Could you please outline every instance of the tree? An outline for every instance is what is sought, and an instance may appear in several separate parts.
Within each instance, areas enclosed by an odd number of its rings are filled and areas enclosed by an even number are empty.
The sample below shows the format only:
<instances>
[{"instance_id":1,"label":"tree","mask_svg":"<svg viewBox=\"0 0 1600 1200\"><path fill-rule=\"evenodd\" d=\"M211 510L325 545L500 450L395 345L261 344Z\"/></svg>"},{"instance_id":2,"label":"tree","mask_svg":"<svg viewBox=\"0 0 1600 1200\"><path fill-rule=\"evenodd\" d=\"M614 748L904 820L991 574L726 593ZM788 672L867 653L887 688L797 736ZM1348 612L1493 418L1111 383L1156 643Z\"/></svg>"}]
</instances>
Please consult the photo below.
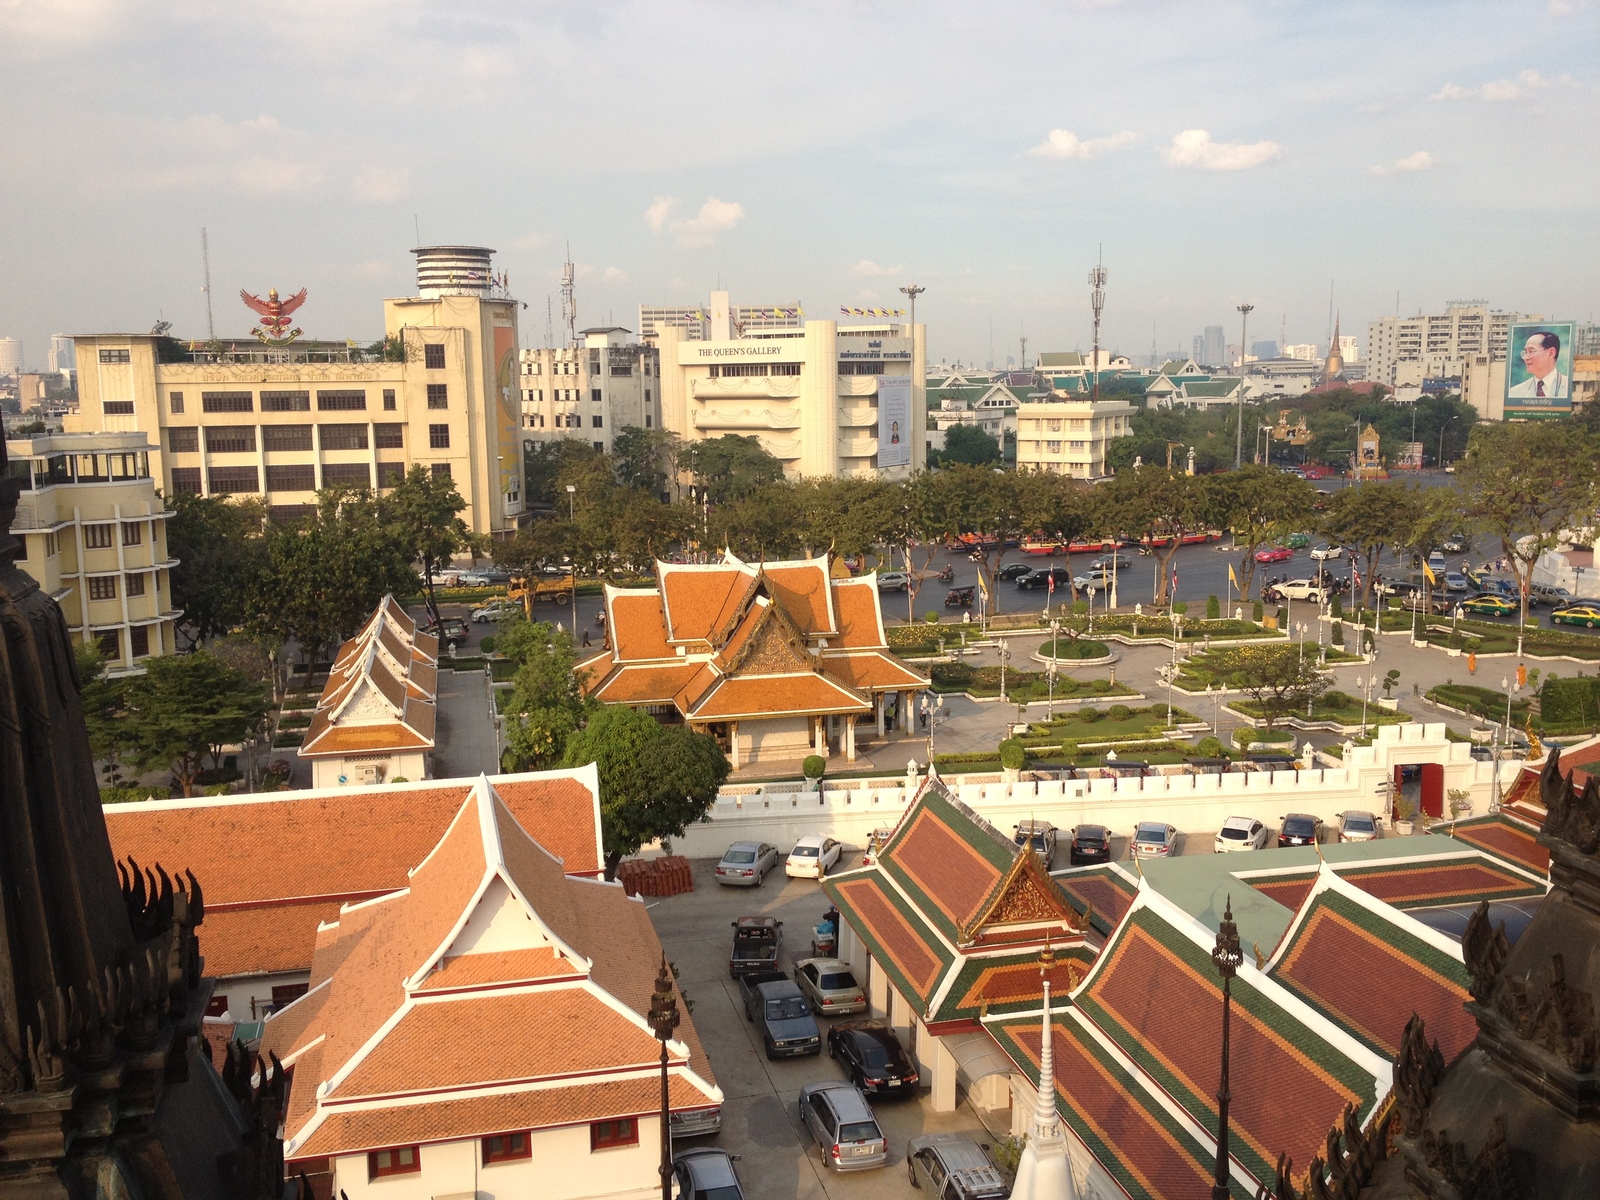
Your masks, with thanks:
<instances>
[{"instance_id":1,"label":"tree","mask_svg":"<svg viewBox=\"0 0 1600 1200\"><path fill-rule=\"evenodd\" d=\"M170 767L185 797L192 796L206 757L217 767L224 747L248 742L262 730L271 702L270 690L203 650L189 654L150 658L144 675L130 678L125 684L123 710L116 724L115 738L119 749L130 756L139 770Z\"/></svg>"},{"instance_id":2,"label":"tree","mask_svg":"<svg viewBox=\"0 0 1600 1200\"><path fill-rule=\"evenodd\" d=\"M1231 685L1246 693L1258 707L1260 717L1269 733L1279 720L1305 709L1331 687L1331 678L1316 667L1315 662L1305 662L1294 648L1286 646L1248 647L1238 650L1240 665L1230 678Z\"/></svg>"},{"instance_id":3,"label":"tree","mask_svg":"<svg viewBox=\"0 0 1600 1200\"><path fill-rule=\"evenodd\" d=\"M1321 530L1329 539L1364 555L1365 563L1360 601L1363 608L1370 603L1373 572L1379 557L1387 546L1409 544L1413 529L1422 513L1422 500L1417 489L1399 482L1371 482L1347 487L1331 496L1322 518Z\"/></svg>"},{"instance_id":4,"label":"tree","mask_svg":"<svg viewBox=\"0 0 1600 1200\"><path fill-rule=\"evenodd\" d=\"M503 623L496 648L519 666L505 710L508 725L504 767L511 771L550 769L561 762L569 737L578 730L588 708L574 671L576 659L572 635L558 625L516 619Z\"/></svg>"},{"instance_id":5,"label":"tree","mask_svg":"<svg viewBox=\"0 0 1600 1200\"><path fill-rule=\"evenodd\" d=\"M96 759L115 758L119 749L117 740L118 716L123 704L123 680L111 680L106 677L106 658L94 643L77 643L74 647L74 669L92 753Z\"/></svg>"},{"instance_id":6,"label":"tree","mask_svg":"<svg viewBox=\"0 0 1600 1200\"><path fill-rule=\"evenodd\" d=\"M1207 499L1199 478L1149 465L1121 471L1108 483L1099 485L1095 496L1102 506L1102 526L1143 541L1159 563L1156 603L1163 604L1169 600L1171 588L1169 565L1184 536L1207 527Z\"/></svg>"},{"instance_id":7,"label":"tree","mask_svg":"<svg viewBox=\"0 0 1600 1200\"><path fill-rule=\"evenodd\" d=\"M1000 442L977 425L959 424L949 427L945 432L945 449L938 453L938 465L958 465L985 466L1002 462Z\"/></svg>"},{"instance_id":8,"label":"tree","mask_svg":"<svg viewBox=\"0 0 1600 1200\"><path fill-rule=\"evenodd\" d=\"M252 630L284 640L294 637L310 660L335 648L339 640L358 629L385 595L414 593L418 581L399 537L382 523L376 500L366 489L335 489L319 493L317 510L311 516L288 526L272 526L266 543L266 567L251 588Z\"/></svg>"},{"instance_id":9,"label":"tree","mask_svg":"<svg viewBox=\"0 0 1600 1200\"><path fill-rule=\"evenodd\" d=\"M166 522L167 554L178 562L169 572L173 606L183 611L178 626L190 645L199 645L243 624L248 616L250 594L266 563L266 510L260 500L177 493L165 499L171 515Z\"/></svg>"},{"instance_id":10,"label":"tree","mask_svg":"<svg viewBox=\"0 0 1600 1200\"><path fill-rule=\"evenodd\" d=\"M611 470L602 452L596 450L589 442L566 438L535 443L524 452L525 493L530 509L550 509L566 503L564 488L566 483L577 483L583 478L611 478Z\"/></svg>"},{"instance_id":11,"label":"tree","mask_svg":"<svg viewBox=\"0 0 1600 1200\"><path fill-rule=\"evenodd\" d=\"M708 492L716 503L746 498L760 488L783 479L783 464L764 448L756 435L727 435L690 443L681 453L702 492Z\"/></svg>"},{"instance_id":12,"label":"tree","mask_svg":"<svg viewBox=\"0 0 1600 1200\"><path fill-rule=\"evenodd\" d=\"M618 483L629 488L641 488L658 497L667 493L669 483L676 481L679 460L682 452L682 440L676 432L666 429L629 426L615 434L612 446L612 464Z\"/></svg>"},{"instance_id":13,"label":"tree","mask_svg":"<svg viewBox=\"0 0 1600 1200\"><path fill-rule=\"evenodd\" d=\"M483 540L473 535L460 515L467 507L450 476L435 476L423 464L413 464L403 481L380 501L381 520L397 539L400 547L410 560L421 564L424 596L427 609L434 622L441 620L435 593L434 576L437 570L447 565L457 553L470 550L478 552Z\"/></svg>"},{"instance_id":14,"label":"tree","mask_svg":"<svg viewBox=\"0 0 1600 1200\"><path fill-rule=\"evenodd\" d=\"M1600 482L1600 439L1568 421L1527 421L1480 427L1474 431L1465 457L1456 470L1462 512L1470 523L1496 538L1517 579L1521 597L1518 654L1522 653L1522 625L1526 624L1532 571L1540 556L1556 546L1560 530L1585 521L1595 510Z\"/></svg>"},{"instance_id":15,"label":"tree","mask_svg":"<svg viewBox=\"0 0 1600 1200\"><path fill-rule=\"evenodd\" d=\"M688 825L704 817L731 767L715 739L682 725L662 726L648 715L621 705L603 705L591 714L585 726L568 740L562 764L570 768L595 762L600 779L602 840L606 857L605 878L612 879L622 858L637 852L644 843L663 837L681 836Z\"/></svg>"},{"instance_id":16,"label":"tree","mask_svg":"<svg viewBox=\"0 0 1600 1200\"><path fill-rule=\"evenodd\" d=\"M1235 549L1239 551L1238 568L1239 597L1248 599L1256 567L1255 553L1266 544L1311 521L1316 489L1303 478L1262 465L1248 464L1238 470L1205 477L1202 484L1211 523L1233 531Z\"/></svg>"}]
</instances>

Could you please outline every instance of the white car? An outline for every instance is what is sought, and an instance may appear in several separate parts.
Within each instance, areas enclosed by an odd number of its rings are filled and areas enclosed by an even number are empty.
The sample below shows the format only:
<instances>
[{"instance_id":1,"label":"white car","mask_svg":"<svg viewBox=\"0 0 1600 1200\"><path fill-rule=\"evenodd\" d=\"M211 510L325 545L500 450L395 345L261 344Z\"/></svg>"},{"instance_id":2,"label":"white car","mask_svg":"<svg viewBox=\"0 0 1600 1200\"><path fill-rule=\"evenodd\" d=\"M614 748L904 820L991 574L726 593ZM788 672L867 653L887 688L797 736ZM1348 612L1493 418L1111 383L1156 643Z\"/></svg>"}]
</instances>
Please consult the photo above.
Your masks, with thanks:
<instances>
[{"instance_id":1,"label":"white car","mask_svg":"<svg viewBox=\"0 0 1600 1200\"><path fill-rule=\"evenodd\" d=\"M1260 821L1250 817L1234 816L1226 819L1214 840L1214 850L1218 853L1261 849L1265 847L1268 837L1267 827Z\"/></svg>"},{"instance_id":2,"label":"white car","mask_svg":"<svg viewBox=\"0 0 1600 1200\"><path fill-rule=\"evenodd\" d=\"M1347 843L1379 840L1382 836L1381 822L1371 811L1351 810L1340 814L1339 841Z\"/></svg>"},{"instance_id":3,"label":"white car","mask_svg":"<svg viewBox=\"0 0 1600 1200\"><path fill-rule=\"evenodd\" d=\"M1130 858L1145 858L1168 857L1174 855L1178 833L1173 825L1155 822L1139 822L1130 841Z\"/></svg>"},{"instance_id":4,"label":"white car","mask_svg":"<svg viewBox=\"0 0 1600 1200\"><path fill-rule=\"evenodd\" d=\"M813 834L801 837L790 852L785 865L785 872L788 877L819 878L839 862L843 845L834 839L820 835Z\"/></svg>"},{"instance_id":5,"label":"white car","mask_svg":"<svg viewBox=\"0 0 1600 1200\"><path fill-rule=\"evenodd\" d=\"M1112 574L1109 568L1091 568L1089 571L1073 580L1074 585L1079 591L1094 593L1109 587L1112 581Z\"/></svg>"},{"instance_id":6,"label":"white car","mask_svg":"<svg viewBox=\"0 0 1600 1200\"><path fill-rule=\"evenodd\" d=\"M1314 600L1320 603L1325 601L1329 593L1327 588L1317 586L1312 579L1298 579L1281 582L1275 589L1286 599L1299 601Z\"/></svg>"},{"instance_id":7,"label":"white car","mask_svg":"<svg viewBox=\"0 0 1600 1200\"><path fill-rule=\"evenodd\" d=\"M903 592L909 589L910 578L907 573L898 571L878 572L877 579L877 586L880 591L898 591Z\"/></svg>"},{"instance_id":8,"label":"white car","mask_svg":"<svg viewBox=\"0 0 1600 1200\"><path fill-rule=\"evenodd\" d=\"M474 623L498 622L522 613L522 605L510 602L502 601L487 604L472 610L469 619Z\"/></svg>"},{"instance_id":9,"label":"white car","mask_svg":"<svg viewBox=\"0 0 1600 1200\"><path fill-rule=\"evenodd\" d=\"M1321 561L1335 560L1343 557L1344 549L1341 545L1332 543L1318 545L1309 551L1309 557L1314 560Z\"/></svg>"}]
</instances>

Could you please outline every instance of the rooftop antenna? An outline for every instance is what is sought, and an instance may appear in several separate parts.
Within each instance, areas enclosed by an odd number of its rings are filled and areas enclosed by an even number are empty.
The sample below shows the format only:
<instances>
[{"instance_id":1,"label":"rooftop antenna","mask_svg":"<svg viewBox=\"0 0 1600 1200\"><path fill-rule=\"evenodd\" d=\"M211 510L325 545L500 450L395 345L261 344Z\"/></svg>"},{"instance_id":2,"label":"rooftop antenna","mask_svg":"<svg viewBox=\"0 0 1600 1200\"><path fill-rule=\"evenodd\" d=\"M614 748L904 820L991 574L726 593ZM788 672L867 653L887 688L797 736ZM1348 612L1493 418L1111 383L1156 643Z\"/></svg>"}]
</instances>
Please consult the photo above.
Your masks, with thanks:
<instances>
[{"instance_id":1,"label":"rooftop antenna","mask_svg":"<svg viewBox=\"0 0 1600 1200\"><path fill-rule=\"evenodd\" d=\"M1280 328L1280 337L1278 347L1278 357L1284 354L1284 347L1286 343L1286 309L1282 314Z\"/></svg>"},{"instance_id":2,"label":"rooftop antenna","mask_svg":"<svg viewBox=\"0 0 1600 1200\"><path fill-rule=\"evenodd\" d=\"M1027 368L1027 361L1026 348L1028 340L1027 336L1023 333L1020 337L1020 368L1025 371Z\"/></svg>"},{"instance_id":3,"label":"rooftop antenna","mask_svg":"<svg viewBox=\"0 0 1600 1200\"><path fill-rule=\"evenodd\" d=\"M216 341L214 326L209 258L208 236L207 229L202 227L202 248L204 279L204 285L203 290L206 297L208 341Z\"/></svg>"},{"instance_id":4,"label":"rooftop antenna","mask_svg":"<svg viewBox=\"0 0 1600 1200\"><path fill-rule=\"evenodd\" d=\"M414 229L416 240L416 244L419 248L423 245L420 235L420 223L417 214L414 214Z\"/></svg>"},{"instance_id":5,"label":"rooftop antenna","mask_svg":"<svg viewBox=\"0 0 1600 1200\"><path fill-rule=\"evenodd\" d=\"M1330 279L1330 292L1327 334L1331 346L1331 341L1333 334L1334 312L1334 281ZM1397 306L1398 304L1398 292L1397 294Z\"/></svg>"},{"instance_id":6,"label":"rooftop antenna","mask_svg":"<svg viewBox=\"0 0 1600 1200\"><path fill-rule=\"evenodd\" d=\"M570 244L567 245L567 260L563 263L562 272L561 293L563 301L563 317L568 348L576 345L576 311L574 286L575 280L575 267L570 258Z\"/></svg>"},{"instance_id":7,"label":"rooftop antenna","mask_svg":"<svg viewBox=\"0 0 1600 1200\"><path fill-rule=\"evenodd\" d=\"M1090 369L1093 373L1092 400L1099 401L1099 374L1100 325L1104 302L1104 286L1108 275L1103 266L1103 245L1096 265L1089 274L1088 281L1091 287L1091 302L1093 313L1093 349Z\"/></svg>"},{"instance_id":8,"label":"rooftop antenna","mask_svg":"<svg viewBox=\"0 0 1600 1200\"><path fill-rule=\"evenodd\" d=\"M553 299L547 293L547 313L546 326L545 347L549 348L553 348Z\"/></svg>"},{"instance_id":9,"label":"rooftop antenna","mask_svg":"<svg viewBox=\"0 0 1600 1200\"><path fill-rule=\"evenodd\" d=\"M1159 364L1157 346L1157 324L1154 320L1152 323L1152 345L1151 366L1156 368Z\"/></svg>"}]
</instances>

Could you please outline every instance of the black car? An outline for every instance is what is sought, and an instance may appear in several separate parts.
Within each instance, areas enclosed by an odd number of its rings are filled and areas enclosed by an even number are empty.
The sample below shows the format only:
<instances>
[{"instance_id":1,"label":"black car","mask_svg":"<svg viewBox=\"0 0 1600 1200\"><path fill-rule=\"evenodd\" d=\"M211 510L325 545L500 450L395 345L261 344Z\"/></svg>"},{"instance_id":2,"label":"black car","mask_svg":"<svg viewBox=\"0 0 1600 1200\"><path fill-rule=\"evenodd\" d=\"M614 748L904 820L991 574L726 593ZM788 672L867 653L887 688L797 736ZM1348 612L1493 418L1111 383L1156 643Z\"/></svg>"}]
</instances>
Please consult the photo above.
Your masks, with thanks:
<instances>
[{"instance_id":1,"label":"black car","mask_svg":"<svg viewBox=\"0 0 1600 1200\"><path fill-rule=\"evenodd\" d=\"M1033 570L1016 580L1016 586L1023 590L1031 590L1048 587L1050 579L1054 577L1056 590L1070 589L1072 574L1068 567L1048 567Z\"/></svg>"},{"instance_id":2,"label":"black car","mask_svg":"<svg viewBox=\"0 0 1600 1200\"><path fill-rule=\"evenodd\" d=\"M856 1021L834 1024L828 1035L829 1055L843 1066L856 1086L866 1093L896 1094L914 1091L919 1079L916 1069L891 1029L882 1024Z\"/></svg>"},{"instance_id":3,"label":"black car","mask_svg":"<svg viewBox=\"0 0 1600 1200\"><path fill-rule=\"evenodd\" d=\"M1073 829L1070 847L1070 862L1072 866L1111 862L1111 833L1105 826L1086 824Z\"/></svg>"},{"instance_id":4,"label":"black car","mask_svg":"<svg viewBox=\"0 0 1600 1200\"><path fill-rule=\"evenodd\" d=\"M1281 818L1281 824L1277 839L1277 847L1283 847L1310 845L1322 841L1322 821L1317 816L1301 813L1291 813Z\"/></svg>"},{"instance_id":5,"label":"black car","mask_svg":"<svg viewBox=\"0 0 1600 1200\"><path fill-rule=\"evenodd\" d=\"M446 618L437 623L430 622L422 628L422 632L438 636L441 649L464 645L468 637L468 625L465 620L458 618Z\"/></svg>"},{"instance_id":6,"label":"black car","mask_svg":"<svg viewBox=\"0 0 1600 1200\"><path fill-rule=\"evenodd\" d=\"M1005 564L995 572L994 576L997 581L1012 582L1032 572L1035 568L1024 562Z\"/></svg>"}]
</instances>

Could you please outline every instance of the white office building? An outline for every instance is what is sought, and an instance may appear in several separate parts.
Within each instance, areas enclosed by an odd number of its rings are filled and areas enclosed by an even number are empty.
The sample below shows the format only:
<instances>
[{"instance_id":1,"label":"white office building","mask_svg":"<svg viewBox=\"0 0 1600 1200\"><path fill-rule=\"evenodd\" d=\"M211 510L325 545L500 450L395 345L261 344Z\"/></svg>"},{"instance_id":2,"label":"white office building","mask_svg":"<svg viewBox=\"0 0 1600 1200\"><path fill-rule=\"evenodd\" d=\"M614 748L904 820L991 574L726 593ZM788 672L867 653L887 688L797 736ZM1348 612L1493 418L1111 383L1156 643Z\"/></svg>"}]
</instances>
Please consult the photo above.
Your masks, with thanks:
<instances>
[{"instance_id":1,"label":"white office building","mask_svg":"<svg viewBox=\"0 0 1600 1200\"><path fill-rule=\"evenodd\" d=\"M1482 356L1490 362L1504 362L1510 325L1521 318L1515 313L1488 309L1482 302L1452 302L1441 315L1383 318L1369 323L1367 379L1390 387L1420 383L1426 378L1460 378L1468 362Z\"/></svg>"},{"instance_id":2,"label":"white office building","mask_svg":"<svg viewBox=\"0 0 1600 1200\"><path fill-rule=\"evenodd\" d=\"M1106 475L1106 450L1111 439L1129 433L1134 406L1122 399L1096 401L1059 396L1045 402L1021 404L1017 410L1017 469L1067 475L1081 479L1097 479Z\"/></svg>"},{"instance_id":3,"label":"white office building","mask_svg":"<svg viewBox=\"0 0 1600 1200\"><path fill-rule=\"evenodd\" d=\"M845 326L834 320L806 320L801 324L759 329L737 327L725 293L715 293L706 338L691 338L683 327L657 324L654 335L661 371L661 423L689 442L733 434L758 436L762 446L782 462L789 477L870 476L898 479L926 466L925 326L881 321Z\"/></svg>"},{"instance_id":4,"label":"white office building","mask_svg":"<svg viewBox=\"0 0 1600 1200\"><path fill-rule=\"evenodd\" d=\"M805 323L805 313L798 300L787 304L756 306L730 306L728 291L712 292L710 303L703 305L671 306L639 306L639 328L641 337L653 337L663 326L681 329L685 340L710 340L713 328L730 328L737 334L754 333L775 329L801 329Z\"/></svg>"},{"instance_id":5,"label":"white office building","mask_svg":"<svg viewBox=\"0 0 1600 1200\"><path fill-rule=\"evenodd\" d=\"M21 375L23 366L23 344L20 339L5 337L0 339L0 377Z\"/></svg>"},{"instance_id":6,"label":"white office building","mask_svg":"<svg viewBox=\"0 0 1600 1200\"><path fill-rule=\"evenodd\" d=\"M581 345L520 351L522 424L525 440L538 442L564 439L588 441L601 452L610 452L617 432L628 427L660 428L659 362L656 347L636 341L627 329L610 327L581 330Z\"/></svg>"}]
</instances>

